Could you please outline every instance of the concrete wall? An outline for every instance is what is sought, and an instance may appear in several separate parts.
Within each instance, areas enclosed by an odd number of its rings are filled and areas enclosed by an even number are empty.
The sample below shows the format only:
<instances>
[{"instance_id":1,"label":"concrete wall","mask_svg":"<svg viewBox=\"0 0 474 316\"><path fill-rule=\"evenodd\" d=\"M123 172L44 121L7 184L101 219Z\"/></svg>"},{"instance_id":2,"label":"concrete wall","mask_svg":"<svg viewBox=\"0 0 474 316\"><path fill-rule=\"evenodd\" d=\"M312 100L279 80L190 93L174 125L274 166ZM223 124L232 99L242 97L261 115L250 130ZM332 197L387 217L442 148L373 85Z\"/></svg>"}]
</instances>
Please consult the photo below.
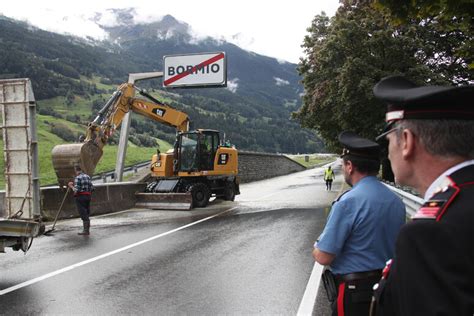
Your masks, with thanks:
<instances>
[{"instance_id":1,"label":"concrete wall","mask_svg":"<svg viewBox=\"0 0 474 316\"><path fill-rule=\"evenodd\" d=\"M274 154L262 153L239 151L239 174L241 182L242 183L250 182L275 177L305 170L306 168L302 165L281 154Z\"/></svg>"},{"instance_id":2,"label":"concrete wall","mask_svg":"<svg viewBox=\"0 0 474 316\"><path fill-rule=\"evenodd\" d=\"M105 183L95 185L91 206L91 215L99 215L133 208L135 204L135 192L140 192L144 191L146 183ZM48 220L54 220L66 192L65 190L61 190L57 187L41 188L41 194L42 216ZM64 203L59 219L78 217L78 213L76 207L74 197L70 191Z\"/></svg>"},{"instance_id":3,"label":"concrete wall","mask_svg":"<svg viewBox=\"0 0 474 316\"><path fill-rule=\"evenodd\" d=\"M239 151L239 172L241 183L250 182L274 177L301 171L306 169L304 166L283 155ZM146 185L145 183L124 182L126 183L105 183L95 185L95 190L93 196L91 207L91 215L97 215L120 211L134 207L135 203L135 192L143 192ZM54 220L66 192L56 187L49 187L45 188L41 188L41 209L42 215L45 220ZM61 219L78 217L74 199L72 193L68 193L59 218ZM4 204L0 203L0 216L3 212ZM0 200L2 202L5 192L0 192Z\"/></svg>"}]
</instances>

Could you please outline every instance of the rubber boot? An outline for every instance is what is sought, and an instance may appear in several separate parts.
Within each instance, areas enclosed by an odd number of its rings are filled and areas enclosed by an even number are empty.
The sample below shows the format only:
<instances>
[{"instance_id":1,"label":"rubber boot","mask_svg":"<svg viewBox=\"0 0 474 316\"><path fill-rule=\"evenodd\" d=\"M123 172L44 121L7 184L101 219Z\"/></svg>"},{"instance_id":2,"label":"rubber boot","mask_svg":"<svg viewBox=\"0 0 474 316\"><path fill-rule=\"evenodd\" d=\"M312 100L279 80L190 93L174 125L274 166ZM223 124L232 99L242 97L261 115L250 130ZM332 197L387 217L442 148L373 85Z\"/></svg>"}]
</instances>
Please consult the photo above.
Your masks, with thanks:
<instances>
[{"instance_id":1,"label":"rubber boot","mask_svg":"<svg viewBox=\"0 0 474 316\"><path fill-rule=\"evenodd\" d=\"M90 221L83 221L83 231L77 234L80 235L90 235Z\"/></svg>"}]
</instances>

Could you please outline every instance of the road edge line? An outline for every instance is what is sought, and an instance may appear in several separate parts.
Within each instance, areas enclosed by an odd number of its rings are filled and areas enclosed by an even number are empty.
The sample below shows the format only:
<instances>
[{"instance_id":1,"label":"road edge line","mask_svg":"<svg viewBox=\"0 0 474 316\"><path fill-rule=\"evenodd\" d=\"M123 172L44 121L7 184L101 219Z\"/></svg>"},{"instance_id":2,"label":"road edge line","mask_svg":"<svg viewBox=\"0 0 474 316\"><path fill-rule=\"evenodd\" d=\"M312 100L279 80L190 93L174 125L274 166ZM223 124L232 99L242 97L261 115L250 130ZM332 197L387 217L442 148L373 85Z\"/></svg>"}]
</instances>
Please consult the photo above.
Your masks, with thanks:
<instances>
[{"instance_id":1,"label":"road edge line","mask_svg":"<svg viewBox=\"0 0 474 316\"><path fill-rule=\"evenodd\" d=\"M318 263L316 261L313 267L312 272L307 284L304 294L297 312L297 316L306 316L312 315L320 283L322 272L324 267Z\"/></svg>"}]
</instances>

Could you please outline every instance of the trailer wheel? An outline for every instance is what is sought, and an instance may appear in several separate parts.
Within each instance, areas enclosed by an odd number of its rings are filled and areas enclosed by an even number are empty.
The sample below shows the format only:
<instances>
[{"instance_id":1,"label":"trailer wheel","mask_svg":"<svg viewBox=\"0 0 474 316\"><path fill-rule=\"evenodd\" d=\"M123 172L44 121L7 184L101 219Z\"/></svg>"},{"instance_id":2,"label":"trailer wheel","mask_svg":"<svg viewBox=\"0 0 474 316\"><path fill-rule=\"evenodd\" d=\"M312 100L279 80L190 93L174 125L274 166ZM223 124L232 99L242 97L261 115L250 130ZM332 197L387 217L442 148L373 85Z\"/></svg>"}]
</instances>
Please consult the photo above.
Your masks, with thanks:
<instances>
[{"instance_id":1,"label":"trailer wheel","mask_svg":"<svg viewBox=\"0 0 474 316\"><path fill-rule=\"evenodd\" d=\"M209 201L210 195L210 191L207 185L203 183L194 183L196 184L192 184L189 188L189 192L191 192L192 197L192 201L193 207L206 207Z\"/></svg>"},{"instance_id":2,"label":"trailer wheel","mask_svg":"<svg viewBox=\"0 0 474 316\"><path fill-rule=\"evenodd\" d=\"M224 200L230 201L234 201L235 199L235 186L233 182L226 182L224 190Z\"/></svg>"}]
</instances>

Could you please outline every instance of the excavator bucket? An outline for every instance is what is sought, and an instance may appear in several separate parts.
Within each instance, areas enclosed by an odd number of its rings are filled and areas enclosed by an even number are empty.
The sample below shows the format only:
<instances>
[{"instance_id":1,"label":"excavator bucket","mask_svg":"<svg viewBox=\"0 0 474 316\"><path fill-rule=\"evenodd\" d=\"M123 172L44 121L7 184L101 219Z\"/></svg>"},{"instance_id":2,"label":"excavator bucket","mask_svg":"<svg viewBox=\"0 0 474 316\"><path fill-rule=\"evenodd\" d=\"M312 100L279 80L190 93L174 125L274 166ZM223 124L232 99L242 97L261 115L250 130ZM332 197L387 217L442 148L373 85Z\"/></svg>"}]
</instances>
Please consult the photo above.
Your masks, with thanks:
<instances>
[{"instance_id":1,"label":"excavator bucket","mask_svg":"<svg viewBox=\"0 0 474 316\"><path fill-rule=\"evenodd\" d=\"M192 207L192 198L191 193L145 193L137 192L135 194L137 201L135 207L139 208L143 208L165 210L190 210Z\"/></svg>"},{"instance_id":2,"label":"excavator bucket","mask_svg":"<svg viewBox=\"0 0 474 316\"><path fill-rule=\"evenodd\" d=\"M91 176L94 174L95 168L103 153L102 149L92 142L85 142L87 143L65 144L55 146L52 151L52 163L57 176L59 185L61 186L66 186L68 182L73 180L75 175L74 167L78 164L85 173Z\"/></svg>"}]
</instances>

